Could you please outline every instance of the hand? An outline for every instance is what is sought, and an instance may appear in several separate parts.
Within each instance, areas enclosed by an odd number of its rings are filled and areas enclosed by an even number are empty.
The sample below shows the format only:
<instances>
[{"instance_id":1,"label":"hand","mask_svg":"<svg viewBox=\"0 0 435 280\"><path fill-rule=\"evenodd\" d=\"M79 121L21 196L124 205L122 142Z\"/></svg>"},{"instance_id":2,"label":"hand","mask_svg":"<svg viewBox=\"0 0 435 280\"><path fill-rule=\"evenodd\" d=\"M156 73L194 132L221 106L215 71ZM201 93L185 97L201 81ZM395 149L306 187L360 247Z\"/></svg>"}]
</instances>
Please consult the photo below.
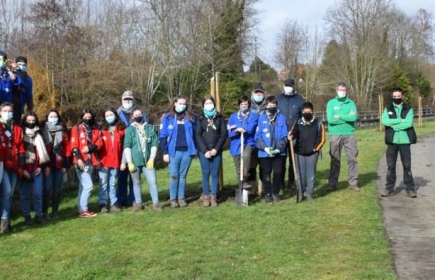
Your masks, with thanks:
<instances>
[{"instance_id":1,"label":"hand","mask_svg":"<svg viewBox=\"0 0 435 280\"><path fill-rule=\"evenodd\" d=\"M239 133L244 133L247 131L242 128L238 128L234 130Z\"/></svg>"},{"instance_id":2,"label":"hand","mask_svg":"<svg viewBox=\"0 0 435 280\"><path fill-rule=\"evenodd\" d=\"M8 69L8 73L11 79L11 80L15 80L16 79L16 75L10 70L12 69Z\"/></svg>"},{"instance_id":3,"label":"hand","mask_svg":"<svg viewBox=\"0 0 435 280\"><path fill-rule=\"evenodd\" d=\"M80 150L82 154L86 154L90 151L89 150L88 146L83 147L81 150Z\"/></svg>"},{"instance_id":4,"label":"hand","mask_svg":"<svg viewBox=\"0 0 435 280\"><path fill-rule=\"evenodd\" d=\"M168 154L164 155L163 154L163 159L165 163L169 163L170 162L170 158Z\"/></svg>"},{"instance_id":5,"label":"hand","mask_svg":"<svg viewBox=\"0 0 435 280\"><path fill-rule=\"evenodd\" d=\"M39 167L37 169L36 168L34 172L35 176L36 176L40 174L42 169Z\"/></svg>"},{"instance_id":6,"label":"hand","mask_svg":"<svg viewBox=\"0 0 435 280\"><path fill-rule=\"evenodd\" d=\"M131 173L133 173L137 171L137 170L135 166L132 162L129 162L128 164L128 168Z\"/></svg>"},{"instance_id":7,"label":"hand","mask_svg":"<svg viewBox=\"0 0 435 280\"><path fill-rule=\"evenodd\" d=\"M281 153L280 152L280 150L279 149L275 149L270 152L274 155Z\"/></svg>"},{"instance_id":8,"label":"hand","mask_svg":"<svg viewBox=\"0 0 435 280\"><path fill-rule=\"evenodd\" d=\"M291 141L295 138L294 137L293 135L289 133L287 136L288 140Z\"/></svg>"},{"instance_id":9,"label":"hand","mask_svg":"<svg viewBox=\"0 0 435 280\"><path fill-rule=\"evenodd\" d=\"M153 170L154 168L154 159L149 159L146 165L146 168L149 170Z\"/></svg>"},{"instance_id":10,"label":"hand","mask_svg":"<svg viewBox=\"0 0 435 280\"><path fill-rule=\"evenodd\" d=\"M46 166L44 169L44 174L45 176L49 176L50 174L50 167Z\"/></svg>"},{"instance_id":11,"label":"hand","mask_svg":"<svg viewBox=\"0 0 435 280\"><path fill-rule=\"evenodd\" d=\"M23 177L28 180L29 178L30 180L31 176L25 169L23 172Z\"/></svg>"},{"instance_id":12,"label":"hand","mask_svg":"<svg viewBox=\"0 0 435 280\"><path fill-rule=\"evenodd\" d=\"M217 150L216 149L212 149L210 152L211 156L216 156L217 152Z\"/></svg>"},{"instance_id":13,"label":"hand","mask_svg":"<svg viewBox=\"0 0 435 280\"><path fill-rule=\"evenodd\" d=\"M274 155L273 156L272 149L269 147L265 148L264 150L268 155L269 157L273 157Z\"/></svg>"},{"instance_id":14,"label":"hand","mask_svg":"<svg viewBox=\"0 0 435 280\"><path fill-rule=\"evenodd\" d=\"M339 114L335 114L333 117L337 119L341 118L340 117L340 115Z\"/></svg>"},{"instance_id":15,"label":"hand","mask_svg":"<svg viewBox=\"0 0 435 280\"><path fill-rule=\"evenodd\" d=\"M84 170L85 166L83 160L79 159L78 158L77 164L80 170Z\"/></svg>"},{"instance_id":16,"label":"hand","mask_svg":"<svg viewBox=\"0 0 435 280\"><path fill-rule=\"evenodd\" d=\"M125 163L121 163L120 168L121 171L124 171L126 168L126 164Z\"/></svg>"},{"instance_id":17,"label":"hand","mask_svg":"<svg viewBox=\"0 0 435 280\"><path fill-rule=\"evenodd\" d=\"M10 171L14 171L16 168L16 166L13 161L7 160L4 164L4 168L5 168Z\"/></svg>"},{"instance_id":18,"label":"hand","mask_svg":"<svg viewBox=\"0 0 435 280\"><path fill-rule=\"evenodd\" d=\"M204 154L205 156L205 158L210 159L212 156L210 151L208 151Z\"/></svg>"}]
</instances>

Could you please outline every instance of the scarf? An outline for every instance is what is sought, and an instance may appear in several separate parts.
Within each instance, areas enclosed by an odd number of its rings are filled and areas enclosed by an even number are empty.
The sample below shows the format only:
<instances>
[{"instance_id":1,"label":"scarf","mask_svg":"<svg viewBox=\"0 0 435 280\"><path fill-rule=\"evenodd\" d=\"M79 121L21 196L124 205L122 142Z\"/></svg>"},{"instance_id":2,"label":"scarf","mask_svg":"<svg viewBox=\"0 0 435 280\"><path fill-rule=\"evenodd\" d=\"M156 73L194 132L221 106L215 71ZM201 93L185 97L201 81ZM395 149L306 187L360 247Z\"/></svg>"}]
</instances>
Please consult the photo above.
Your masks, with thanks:
<instances>
[{"instance_id":1,"label":"scarf","mask_svg":"<svg viewBox=\"0 0 435 280\"><path fill-rule=\"evenodd\" d=\"M303 126L310 125L314 122L315 119L314 116L313 117L310 121L306 121L303 116L301 119L301 123Z\"/></svg>"},{"instance_id":2,"label":"scarf","mask_svg":"<svg viewBox=\"0 0 435 280\"><path fill-rule=\"evenodd\" d=\"M23 138L25 146L25 160L26 164L31 164L35 163L36 159L35 146L37 152L39 156L39 164L43 164L49 161L49 156L46 149L42 136L38 132L40 127L36 127L32 129L28 128L25 128L24 134Z\"/></svg>"},{"instance_id":3,"label":"scarf","mask_svg":"<svg viewBox=\"0 0 435 280\"><path fill-rule=\"evenodd\" d=\"M57 155L62 156L63 154L63 147L62 143L63 139L63 127L60 125L53 125L47 122L46 123L42 132L42 136L46 145L51 143L52 145L53 143L53 150ZM52 134L52 133L54 133L54 140Z\"/></svg>"},{"instance_id":4,"label":"scarf","mask_svg":"<svg viewBox=\"0 0 435 280\"><path fill-rule=\"evenodd\" d=\"M140 146L140 151L142 152L143 158L146 158L146 149L147 139L145 131L145 127L146 123L142 124L134 122L133 121L132 126L134 126L136 130L136 134L138 142Z\"/></svg>"}]
</instances>

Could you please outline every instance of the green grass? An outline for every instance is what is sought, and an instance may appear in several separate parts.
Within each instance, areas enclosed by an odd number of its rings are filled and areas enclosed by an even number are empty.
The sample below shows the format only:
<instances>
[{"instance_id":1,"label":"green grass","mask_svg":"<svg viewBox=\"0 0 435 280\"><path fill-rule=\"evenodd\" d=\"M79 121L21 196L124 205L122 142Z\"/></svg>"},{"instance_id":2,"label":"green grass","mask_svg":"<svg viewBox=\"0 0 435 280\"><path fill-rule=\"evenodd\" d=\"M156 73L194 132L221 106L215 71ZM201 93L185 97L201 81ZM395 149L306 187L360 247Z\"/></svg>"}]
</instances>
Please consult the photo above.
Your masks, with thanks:
<instances>
[{"instance_id":1,"label":"green grass","mask_svg":"<svg viewBox=\"0 0 435 280\"><path fill-rule=\"evenodd\" d=\"M76 191L65 194L61 208L62 221L44 226L25 227L22 218L14 219L15 233L8 235L0 235L0 279L118 279L122 278L141 279L395 279L375 186L376 172L379 160L385 149L383 134L371 128L357 131L358 143L361 193L348 191L346 179L347 172L342 172L338 191L328 194L324 190L327 180L329 163L328 144L324 146L323 159L319 160L317 185L314 203L295 204L295 197L291 196L280 204L266 205L262 201L248 207L236 207L231 197L216 208L203 208L195 201L200 191L200 172L198 160L194 161L188 176L188 191L193 200L186 209L171 209L166 206L161 214L154 212L148 207L143 213L133 213L128 209L118 214L105 214L93 219L76 219ZM225 153L224 164L226 186L225 194L234 194L232 189L237 183L233 163L229 155ZM168 198L168 169L158 170L158 176L161 202ZM426 122L424 128L418 130L419 135L435 132L435 122ZM91 198L91 209L97 209L96 192ZM148 189L144 187L143 199L150 205ZM344 157L342 171L347 169Z\"/></svg>"}]
</instances>

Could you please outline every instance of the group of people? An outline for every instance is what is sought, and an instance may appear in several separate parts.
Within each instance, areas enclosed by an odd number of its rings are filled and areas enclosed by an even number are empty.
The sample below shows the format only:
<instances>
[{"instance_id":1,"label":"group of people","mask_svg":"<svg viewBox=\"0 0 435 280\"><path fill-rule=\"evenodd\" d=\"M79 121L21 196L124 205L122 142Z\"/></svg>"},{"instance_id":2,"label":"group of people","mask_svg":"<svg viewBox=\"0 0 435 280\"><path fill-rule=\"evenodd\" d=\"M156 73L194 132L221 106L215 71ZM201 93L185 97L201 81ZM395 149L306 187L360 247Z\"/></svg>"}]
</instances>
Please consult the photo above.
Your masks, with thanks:
<instances>
[{"instance_id":1,"label":"group of people","mask_svg":"<svg viewBox=\"0 0 435 280\"><path fill-rule=\"evenodd\" d=\"M33 111L32 92L32 82L26 71L27 61L26 57L17 57L11 69L6 67L6 54L0 51L1 82L0 129L1 232L10 232L10 213L14 188L19 185L21 211L27 225L33 224L30 213L30 190L33 190L33 206L36 223L42 224L52 219L59 219L62 175L73 165L78 179L78 217L96 217L96 213L89 210L88 203L94 185L93 178L94 169L98 169L98 203L100 212L119 212L124 207L131 204L134 212L142 210L141 178L143 173L149 186L153 210L162 211L159 201L155 165L156 154L160 147L164 162L168 164L169 180L170 208L187 207L185 196L186 179L193 157L198 156L202 172L202 202L205 207L218 205L219 168L222 163L222 153L228 137L230 142L229 150L233 158L237 175L245 189L253 189L259 171L258 179L262 182L262 190L257 189L267 204L280 201L279 191L286 186L284 182L285 173L288 169L288 187L293 186L295 175L299 178L299 187L305 194L308 201L313 200L317 162L320 151L325 142L325 129L321 120L315 118L313 104L305 101L296 91L294 79L284 80L283 91L277 96L267 96L261 84L256 84L251 95L238 98L238 110L232 114L226 123L223 115L217 111L215 99L208 94L202 101L202 110L198 115L190 111L187 97L178 95L161 118L159 132L147 120L145 112L135 105L133 93L126 90L122 95L122 105L118 108L109 107L98 117L88 108L83 109L77 122L69 131L58 110L49 110L41 122ZM347 85L341 82L337 87L336 96L327 103L327 119L330 138L330 149L331 163L328 190L336 190L339 176L341 151L344 146L348 162L349 189L359 192L355 123L358 117L356 104L347 97ZM393 105L387 108L382 118L386 131L388 170L385 197L394 194L395 174L395 162L400 151L405 170L405 182L409 196L416 197L410 166L410 144L417 140L412 128L412 108L402 102L402 91L398 89L393 92ZM28 108L24 114L24 104Z\"/></svg>"}]
</instances>

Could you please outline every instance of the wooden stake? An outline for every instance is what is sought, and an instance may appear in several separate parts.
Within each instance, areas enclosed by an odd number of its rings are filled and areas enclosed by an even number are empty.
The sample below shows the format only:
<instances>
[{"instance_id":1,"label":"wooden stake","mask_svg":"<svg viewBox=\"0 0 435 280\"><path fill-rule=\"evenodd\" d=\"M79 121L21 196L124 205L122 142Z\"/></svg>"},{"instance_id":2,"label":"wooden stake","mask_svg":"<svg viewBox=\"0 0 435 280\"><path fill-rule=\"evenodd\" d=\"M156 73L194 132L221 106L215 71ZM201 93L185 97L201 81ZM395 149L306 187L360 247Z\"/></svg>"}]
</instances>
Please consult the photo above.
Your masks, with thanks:
<instances>
[{"instance_id":1,"label":"wooden stake","mask_svg":"<svg viewBox=\"0 0 435 280\"><path fill-rule=\"evenodd\" d=\"M422 98L420 95L418 98L418 127L422 127Z\"/></svg>"},{"instance_id":2,"label":"wooden stake","mask_svg":"<svg viewBox=\"0 0 435 280\"><path fill-rule=\"evenodd\" d=\"M221 108L220 94L219 81L219 72L216 72L214 78L211 78L214 80L215 96L214 96L216 103L216 108L218 112L222 113ZM222 190L224 185L223 167L222 160L219 169L219 190Z\"/></svg>"},{"instance_id":3,"label":"wooden stake","mask_svg":"<svg viewBox=\"0 0 435 280\"><path fill-rule=\"evenodd\" d=\"M210 80L210 94L216 101L215 86L216 88L215 83L215 79L213 76Z\"/></svg>"}]
</instances>

